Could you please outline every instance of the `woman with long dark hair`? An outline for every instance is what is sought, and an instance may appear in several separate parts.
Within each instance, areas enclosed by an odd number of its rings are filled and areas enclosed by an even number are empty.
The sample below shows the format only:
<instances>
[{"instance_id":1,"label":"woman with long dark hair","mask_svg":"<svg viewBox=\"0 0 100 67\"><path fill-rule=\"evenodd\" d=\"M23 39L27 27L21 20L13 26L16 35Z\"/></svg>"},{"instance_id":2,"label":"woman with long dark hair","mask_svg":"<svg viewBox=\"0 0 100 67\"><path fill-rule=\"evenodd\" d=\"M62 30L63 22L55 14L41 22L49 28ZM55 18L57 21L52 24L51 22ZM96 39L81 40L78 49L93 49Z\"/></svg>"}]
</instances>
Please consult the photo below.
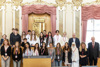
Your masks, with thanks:
<instances>
[{"instance_id":1,"label":"woman with long dark hair","mask_svg":"<svg viewBox=\"0 0 100 67\"><path fill-rule=\"evenodd\" d=\"M34 47L33 56L39 56L39 44L37 42Z\"/></svg>"},{"instance_id":2,"label":"woman with long dark hair","mask_svg":"<svg viewBox=\"0 0 100 67\"><path fill-rule=\"evenodd\" d=\"M43 41L44 43L44 36L42 31L40 34L40 38L39 36L40 40L40 46L41 48Z\"/></svg>"},{"instance_id":3,"label":"woman with long dark hair","mask_svg":"<svg viewBox=\"0 0 100 67\"><path fill-rule=\"evenodd\" d=\"M42 55L48 55L48 50L44 41L41 47L40 52L39 54Z\"/></svg>"},{"instance_id":4,"label":"woman with long dark hair","mask_svg":"<svg viewBox=\"0 0 100 67\"><path fill-rule=\"evenodd\" d=\"M46 43L47 47L49 47L49 43L53 43L51 44L55 43L53 41L52 33L50 32L48 32L48 37L47 35Z\"/></svg>"},{"instance_id":5,"label":"woman with long dark hair","mask_svg":"<svg viewBox=\"0 0 100 67\"><path fill-rule=\"evenodd\" d=\"M21 42L23 42L23 39L26 38L26 33L27 32L23 31L21 37Z\"/></svg>"},{"instance_id":6,"label":"woman with long dark hair","mask_svg":"<svg viewBox=\"0 0 100 67\"><path fill-rule=\"evenodd\" d=\"M33 52L31 49L30 45L31 44L27 43L25 45L23 56L32 56Z\"/></svg>"},{"instance_id":7,"label":"woman with long dark hair","mask_svg":"<svg viewBox=\"0 0 100 67\"><path fill-rule=\"evenodd\" d=\"M63 50L63 61L65 65L66 66L71 67L72 59L71 60L72 55L72 51L67 42L66 42L64 47Z\"/></svg>"},{"instance_id":8,"label":"woman with long dark hair","mask_svg":"<svg viewBox=\"0 0 100 67\"><path fill-rule=\"evenodd\" d=\"M55 62L56 62L56 66L62 66L62 61L63 53L60 43L57 43L55 51L56 55Z\"/></svg>"}]
</instances>

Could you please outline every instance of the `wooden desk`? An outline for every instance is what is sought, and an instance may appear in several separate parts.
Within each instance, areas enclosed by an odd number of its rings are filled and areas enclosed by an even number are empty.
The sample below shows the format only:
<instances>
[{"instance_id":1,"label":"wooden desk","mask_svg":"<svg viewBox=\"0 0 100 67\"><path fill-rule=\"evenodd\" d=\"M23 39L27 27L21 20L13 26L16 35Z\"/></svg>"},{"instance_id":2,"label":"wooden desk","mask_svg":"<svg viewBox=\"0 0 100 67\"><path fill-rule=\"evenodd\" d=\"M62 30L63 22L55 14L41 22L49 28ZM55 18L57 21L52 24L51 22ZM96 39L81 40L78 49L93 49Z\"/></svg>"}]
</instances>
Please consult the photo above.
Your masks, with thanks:
<instances>
[{"instance_id":1,"label":"wooden desk","mask_svg":"<svg viewBox=\"0 0 100 67\"><path fill-rule=\"evenodd\" d=\"M51 67L51 58L47 58L43 57L42 58L38 57L33 57L35 58L23 58L23 67Z\"/></svg>"}]
</instances>

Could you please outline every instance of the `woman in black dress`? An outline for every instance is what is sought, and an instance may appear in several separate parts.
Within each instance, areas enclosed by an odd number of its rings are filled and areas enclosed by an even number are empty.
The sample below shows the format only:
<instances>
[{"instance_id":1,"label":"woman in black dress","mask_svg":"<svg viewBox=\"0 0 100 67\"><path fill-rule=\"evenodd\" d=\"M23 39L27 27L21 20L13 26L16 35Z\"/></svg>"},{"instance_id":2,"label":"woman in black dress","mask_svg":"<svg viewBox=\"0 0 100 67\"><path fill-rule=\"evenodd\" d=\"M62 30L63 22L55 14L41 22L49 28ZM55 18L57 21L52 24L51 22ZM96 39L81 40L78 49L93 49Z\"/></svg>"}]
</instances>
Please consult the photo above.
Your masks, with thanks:
<instances>
[{"instance_id":1,"label":"woman in black dress","mask_svg":"<svg viewBox=\"0 0 100 67\"><path fill-rule=\"evenodd\" d=\"M46 46L45 42L43 42L42 46L39 52L39 55L48 55L48 50Z\"/></svg>"},{"instance_id":2,"label":"woman in black dress","mask_svg":"<svg viewBox=\"0 0 100 67\"><path fill-rule=\"evenodd\" d=\"M40 34L40 46L41 48L43 41L44 43L44 36L42 31Z\"/></svg>"},{"instance_id":3,"label":"woman in black dress","mask_svg":"<svg viewBox=\"0 0 100 67\"><path fill-rule=\"evenodd\" d=\"M88 63L88 59L87 58L88 54L87 50L86 45L83 41L80 46L79 52L80 58L80 65L82 66L86 66Z\"/></svg>"}]
</instances>

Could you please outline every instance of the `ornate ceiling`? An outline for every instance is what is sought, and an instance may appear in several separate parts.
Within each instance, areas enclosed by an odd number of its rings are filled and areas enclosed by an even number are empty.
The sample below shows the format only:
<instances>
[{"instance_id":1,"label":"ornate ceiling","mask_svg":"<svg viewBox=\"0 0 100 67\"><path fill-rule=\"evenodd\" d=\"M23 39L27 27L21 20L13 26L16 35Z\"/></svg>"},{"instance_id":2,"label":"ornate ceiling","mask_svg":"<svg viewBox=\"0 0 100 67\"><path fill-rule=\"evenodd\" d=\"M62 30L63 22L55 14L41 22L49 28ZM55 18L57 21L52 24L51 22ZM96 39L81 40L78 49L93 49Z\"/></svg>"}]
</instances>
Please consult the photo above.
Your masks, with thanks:
<instances>
[{"instance_id":1,"label":"ornate ceiling","mask_svg":"<svg viewBox=\"0 0 100 67\"><path fill-rule=\"evenodd\" d=\"M14 0L8 1L4 0L0 0L0 6L4 5L6 3L10 3L14 5L15 6L21 6L26 5L39 4L52 5L57 7L58 6L62 7L67 4L71 4L77 7L78 8L80 6L89 5L96 4L100 4L100 0L97 0L88 2L84 2L84 0L72 0L72 2L70 2L67 0L55 0L56 4L52 3L49 3L45 1L39 0L34 1L30 2L27 2L23 3L23 0Z\"/></svg>"}]
</instances>

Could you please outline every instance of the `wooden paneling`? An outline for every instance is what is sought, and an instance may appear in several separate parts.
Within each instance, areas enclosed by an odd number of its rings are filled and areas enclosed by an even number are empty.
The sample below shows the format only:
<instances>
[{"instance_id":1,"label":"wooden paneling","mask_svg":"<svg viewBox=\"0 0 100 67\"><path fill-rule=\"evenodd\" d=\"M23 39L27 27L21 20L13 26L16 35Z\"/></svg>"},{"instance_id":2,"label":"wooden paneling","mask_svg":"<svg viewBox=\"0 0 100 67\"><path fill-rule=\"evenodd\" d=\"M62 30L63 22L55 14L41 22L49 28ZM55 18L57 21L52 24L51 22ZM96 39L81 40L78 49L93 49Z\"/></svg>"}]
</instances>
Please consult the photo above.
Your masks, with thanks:
<instances>
[{"instance_id":1,"label":"wooden paneling","mask_svg":"<svg viewBox=\"0 0 100 67\"><path fill-rule=\"evenodd\" d=\"M24 57L23 62L23 67L51 67L51 58L31 58L25 59Z\"/></svg>"}]
</instances>

